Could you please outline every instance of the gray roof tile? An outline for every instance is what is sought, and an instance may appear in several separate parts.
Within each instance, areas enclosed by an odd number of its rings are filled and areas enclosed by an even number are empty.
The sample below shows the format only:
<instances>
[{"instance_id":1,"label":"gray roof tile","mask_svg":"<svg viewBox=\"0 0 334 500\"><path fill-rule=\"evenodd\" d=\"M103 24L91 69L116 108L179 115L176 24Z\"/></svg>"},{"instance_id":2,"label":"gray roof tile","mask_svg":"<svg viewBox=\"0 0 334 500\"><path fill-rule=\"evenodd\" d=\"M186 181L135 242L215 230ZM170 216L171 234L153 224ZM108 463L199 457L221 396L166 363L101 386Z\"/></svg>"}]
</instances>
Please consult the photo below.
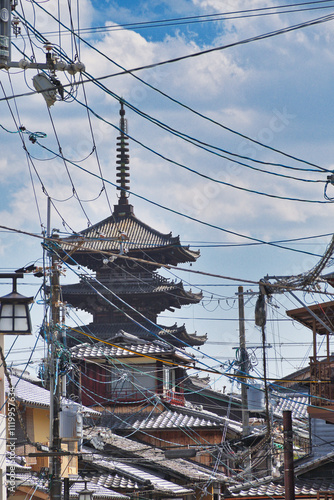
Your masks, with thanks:
<instances>
[{"instance_id":1,"label":"gray roof tile","mask_svg":"<svg viewBox=\"0 0 334 500\"><path fill-rule=\"evenodd\" d=\"M275 481L271 476L259 479L259 480L228 487L229 494L227 493L224 497L238 497L243 496L252 497L267 496L270 498L277 496L283 496L284 498L285 490L284 485L281 478ZM295 478L295 495L308 495L317 496L318 491L333 491L334 487L334 480L330 479L307 479Z\"/></svg>"},{"instance_id":2,"label":"gray roof tile","mask_svg":"<svg viewBox=\"0 0 334 500\"><path fill-rule=\"evenodd\" d=\"M113 215L102 221L84 230L77 234L63 240L60 244L65 251L71 251L78 245L76 253L81 253L93 250L99 252L105 251L119 253L120 249L120 236L123 232L127 237L123 241L123 249L128 252L145 249L148 251L161 248L173 248L173 253L178 254L178 262L193 262L199 257L199 252L191 251L188 247L184 247L180 245L179 237L173 237L171 233L167 234L163 234L144 223L131 214L125 217L121 216Z\"/></svg>"},{"instance_id":3,"label":"gray roof tile","mask_svg":"<svg viewBox=\"0 0 334 500\"><path fill-rule=\"evenodd\" d=\"M36 407L43 407L48 408L50 404L50 393L49 391L22 378L21 379L16 376L11 375L11 381L15 391L15 396L17 400L23 403ZM62 398L62 404L65 405L76 406L82 408L84 414L89 415L100 415L100 412L96 411L84 406L78 404L68 399ZM6 391L8 394L9 386L7 379L6 378L5 382Z\"/></svg>"},{"instance_id":4,"label":"gray roof tile","mask_svg":"<svg viewBox=\"0 0 334 500\"><path fill-rule=\"evenodd\" d=\"M99 479L94 475L96 483L105 485L109 482L113 482L111 480L110 474L118 476L117 482L119 480L119 476L124 476L132 479L131 484L138 488L142 485L151 486L157 492L162 492L174 495L182 495L191 494L193 490L189 488L182 487L170 481L165 480L157 475L147 471L143 468L128 464L121 461L104 457L98 454L93 454L93 460L94 466L99 468ZM103 475L103 470L112 472ZM131 486L128 483L127 486Z\"/></svg>"},{"instance_id":5,"label":"gray roof tile","mask_svg":"<svg viewBox=\"0 0 334 500\"><path fill-rule=\"evenodd\" d=\"M140 414L122 414L122 419L111 414L106 417L113 429L135 429L140 430L157 429L199 428L210 428L214 427L221 428L226 428L230 431L238 435L242 433L242 427L240 423L222 416L203 410L196 410L192 408L176 407L169 405L171 409L166 409L160 413L151 413L145 414L144 412Z\"/></svg>"},{"instance_id":6,"label":"gray roof tile","mask_svg":"<svg viewBox=\"0 0 334 500\"><path fill-rule=\"evenodd\" d=\"M93 500L102 500L106 499L121 500L129 500L129 496L117 492L99 485L93 483L95 482L87 481L87 489L93 491ZM17 485L23 486L27 486L32 487L37 490L45 493L49 493L49 488L48 481L40 478L33 474L29 474L16 474L16 477L15 477ZM84 485L80 482L74 482L70 488L70 498L77 499L80 491L84 489ZM72 481L76 479L79 481L83 481L81 476L71 477Z\"/></svg>"},{"instance_id":7,"label":"gray roof tile","mask_svg":"<svg viewBox=\"0 0 334 500\"><path fill-rule=\"evenodd\" d=\"M283 411L288 410L292 411L292 417L295 421L296 419L305 421L309 419L308 418L307 408L309 404L308 398L309 399L308 395L301 395L294 393L279 393L275 394L277 401L276 405L274 409L274 416L278 417L283 418Z\"/></svg>"},{"instance_id":8,"label":"gray roof tile","mask_svg":"<svg viewBox=\"0 0 334 500\"><path fill-rule=\"evenodd\" d=\"M104 359L110 357L110 358L135 357L139 354L146 355L152 355L159 356L169 354L173 354L185 362L189 362L193 360L181 351L169 346L167 343L162 342L153 342L143 341L140 343L130 344L122 346L113 345L109 345L106 343L101 342L94 344L80 344L71 348L71 354L73 359L91 359L100 358ZM110 343L113 343L111 339Z\"/></svg>"},{"instance_id":9,"label":"gray roof tile","mask_svg":"<svg viewBox=\"0 0 334 500\"><path fill-rule=\"evenodd\" d=\"M111 453L115 454L120 453L122 457L126 456L135 457L136 463L141 465L148 464L153 465L155 470L161 470L169 474L176 474L188 480L205 482L213 478L218 481L231 482L231 478L226 477L223 473L216 470L212 476L212 471L197 463L196 464L181 458L175 459L167 459L163 450L132 440L128 438L116 435L109 428L97 427L84 430L84 434L87 440L91 439L96 436L100 437L108 447Z\"/></svg>"}]
</instances>

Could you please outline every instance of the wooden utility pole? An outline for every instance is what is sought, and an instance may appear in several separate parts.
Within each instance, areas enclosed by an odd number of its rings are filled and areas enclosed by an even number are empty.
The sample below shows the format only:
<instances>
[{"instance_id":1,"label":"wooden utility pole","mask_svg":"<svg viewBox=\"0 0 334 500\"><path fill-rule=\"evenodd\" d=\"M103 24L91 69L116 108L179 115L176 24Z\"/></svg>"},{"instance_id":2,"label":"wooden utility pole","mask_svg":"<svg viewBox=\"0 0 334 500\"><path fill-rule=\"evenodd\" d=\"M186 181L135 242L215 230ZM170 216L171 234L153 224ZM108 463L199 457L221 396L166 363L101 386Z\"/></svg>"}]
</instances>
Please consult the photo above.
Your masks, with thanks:
<instances>
[{"instance_id":1,"label":"wooden utility pole","mask_svg":"<svg viewBox=\"0 0 334 500\"><path fill-rule=\"evenodd\" d=\"M243 434L244 436L248 435L249 429L249 419L248 404L247 389L248 361L247 356L245 336L245 325L244 302L244 291L242 286L238 286L238 291L239 319L239 337L240 359L240 370L243 377L241 380L241 389L242 411L242 420Z\"/></svg>"},{"instance_id":2,"label":"wooden utility pole","mask_svg":"<svg viewBox=\"0 0 334 500\"><path fill-rule=\"evenodd\" d=\"M59 359L58 355L59 349L60 309L59 311L60 299L59 270L58 261L54 252L49 250L51 274L50 281L50 308L49 337L50 347L49 351L50 395L50 448L51 452L61 452L61 447L59 414L60 412L61 399L60 380L58 367ZM50 500L61 500L62 496L61 461L60 455L56 455L50 458L51 463L50 486ZM51 235L50 224L50 199L48 199L48 226L47 233L48 239ZM51 244L49 239L49 246Z\"/></svg>"},{"instance_id":3,"label":"wooden utility pole","mask_svg":"<svg viewBox=\"0 0 334 500\"><path fill-rule=\"evenodd\" d=\"M293 445L292 422L291 411L283 411L283 421L284 443L284 476L285 496L285 500L295 500L294 468L293 459Z\"/></svg>"},{"instance_id":4,"label":"wooden utility pole","mask_svg":"<svg viewBox=\"0 0 334 500\"><path fill-rule=\"evenodd\" d=\"M61 394L60 387L60 378L58 374L58 365L59 359L57 355L59 349L58 345L59 339L59 335L58 331L60 323L59 307L60 297L58 263L53 253L51 259L52 264L51 269L51 318L50 325L51 347L50 374L50 423L51 451L60 452L61 450L60 427L59 423L60 401ZM50 494L51 500L61 500L62 485L61 474L61 459L59 455L52 458Z\"/></svg>"}]
</instances>

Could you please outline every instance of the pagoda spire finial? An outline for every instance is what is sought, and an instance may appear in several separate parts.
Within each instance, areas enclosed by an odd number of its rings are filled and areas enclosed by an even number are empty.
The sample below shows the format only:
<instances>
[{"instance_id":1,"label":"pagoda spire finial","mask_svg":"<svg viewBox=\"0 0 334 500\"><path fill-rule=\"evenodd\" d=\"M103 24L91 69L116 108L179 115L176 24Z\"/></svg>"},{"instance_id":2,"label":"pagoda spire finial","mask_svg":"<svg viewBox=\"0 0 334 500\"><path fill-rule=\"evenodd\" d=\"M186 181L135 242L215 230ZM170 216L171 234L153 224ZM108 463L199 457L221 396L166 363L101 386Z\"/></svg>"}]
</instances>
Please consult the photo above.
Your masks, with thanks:
<instances>
[{"instance_id":1,"label":"pagoda spire finial","mask_svg":"<svg viewBox=\"0 0 334 500\"><path fill-rule=\"evenodd\" d=\"M120 192L120 196L118 202L119 205L128 205L128 197L129 195L128 190L130 189L129 180L130 175L129 172L129 146L127 138L127 120L125 117L124 101L121 98L120 102L121 108L119 112L120 116L120 125L119 123L120 134L117 138L117 159L116 163L117 165L116 169L117 171L116 176L117 188Z\"/></svg>"}]
</instances>

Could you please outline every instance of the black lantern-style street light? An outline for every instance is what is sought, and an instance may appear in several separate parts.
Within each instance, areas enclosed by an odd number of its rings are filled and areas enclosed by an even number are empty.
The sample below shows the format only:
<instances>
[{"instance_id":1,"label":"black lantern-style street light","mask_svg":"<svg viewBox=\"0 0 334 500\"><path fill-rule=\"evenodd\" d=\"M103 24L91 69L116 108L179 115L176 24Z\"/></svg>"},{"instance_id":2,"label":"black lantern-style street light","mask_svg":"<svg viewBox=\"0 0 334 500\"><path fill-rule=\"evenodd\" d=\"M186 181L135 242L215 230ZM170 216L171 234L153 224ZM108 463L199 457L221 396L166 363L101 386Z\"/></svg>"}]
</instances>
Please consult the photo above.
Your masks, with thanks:
<instances>
[{"instance_id":1,"label":"black lantern-style street light","mask_svg":"<svg viewBox=\"0 0 334 500\"><path fill-rule=\"evenodd\" d=\"M92 500L93 496L93 491L87 489L87 483L85 480L85 488L82 490L78 492L78 500Z\"/></svg>"},{"instance_id":2,"label":"black lantern-style street light","mask_svg":"<svg viewBox=\"0 0 334 500\"><path fill-rule=\"evenodd\" d=\"M28 305L33 302L33 297L27 298L20 294L16 290L16 282L18 278L23 278L23 274L18 273L12 274L4 274L0 273L0 279L13 279L13 287L12 292L4 297L0 297L0 343L1 357L4 361L4 339L6 334L19 335L31 334L31 323ZM7 498L6 485L6 418L5 375L4 362L0 364L0 435L5 438L0 440L0 498Z\"/></svg>"},{"instance_id":3,"label":"black lantern-style street light","mask_svg":"<svg viewBox=\"0 0 334 500\"><path fill-rule=\"evenodd\" d=\"M11 293L3 297L0 297L0 335L4 334L21 335L26 335L31 334L31 322L29 308L28 306L33 302L33 297L26 297L18 293L16 289L17 285L17 278L23 278L23 273L13 273L9 274L0 274L0 279L13 279L13 289Z\"/></svg>"}]
</instances>

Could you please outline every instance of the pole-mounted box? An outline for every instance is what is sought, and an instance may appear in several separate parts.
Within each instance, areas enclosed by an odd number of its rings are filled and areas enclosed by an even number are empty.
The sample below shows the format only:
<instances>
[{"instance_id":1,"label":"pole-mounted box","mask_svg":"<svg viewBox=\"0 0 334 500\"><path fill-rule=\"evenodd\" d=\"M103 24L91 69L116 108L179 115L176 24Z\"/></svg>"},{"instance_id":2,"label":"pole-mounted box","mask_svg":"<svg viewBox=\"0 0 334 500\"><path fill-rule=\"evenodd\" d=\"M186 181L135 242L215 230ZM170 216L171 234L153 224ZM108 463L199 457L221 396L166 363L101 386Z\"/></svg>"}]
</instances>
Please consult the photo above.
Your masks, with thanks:
<instances>
[{"instance_id":1,"label":"pole-mounted box","mask_svg":"<svg viewBox=\"0 0 334 500\"><path fill-rule=\"evenodd\" d=\"M0 0L0 69L8 69L10 64L11 56L11 0Z\"/></svg>"}]
</instances>

